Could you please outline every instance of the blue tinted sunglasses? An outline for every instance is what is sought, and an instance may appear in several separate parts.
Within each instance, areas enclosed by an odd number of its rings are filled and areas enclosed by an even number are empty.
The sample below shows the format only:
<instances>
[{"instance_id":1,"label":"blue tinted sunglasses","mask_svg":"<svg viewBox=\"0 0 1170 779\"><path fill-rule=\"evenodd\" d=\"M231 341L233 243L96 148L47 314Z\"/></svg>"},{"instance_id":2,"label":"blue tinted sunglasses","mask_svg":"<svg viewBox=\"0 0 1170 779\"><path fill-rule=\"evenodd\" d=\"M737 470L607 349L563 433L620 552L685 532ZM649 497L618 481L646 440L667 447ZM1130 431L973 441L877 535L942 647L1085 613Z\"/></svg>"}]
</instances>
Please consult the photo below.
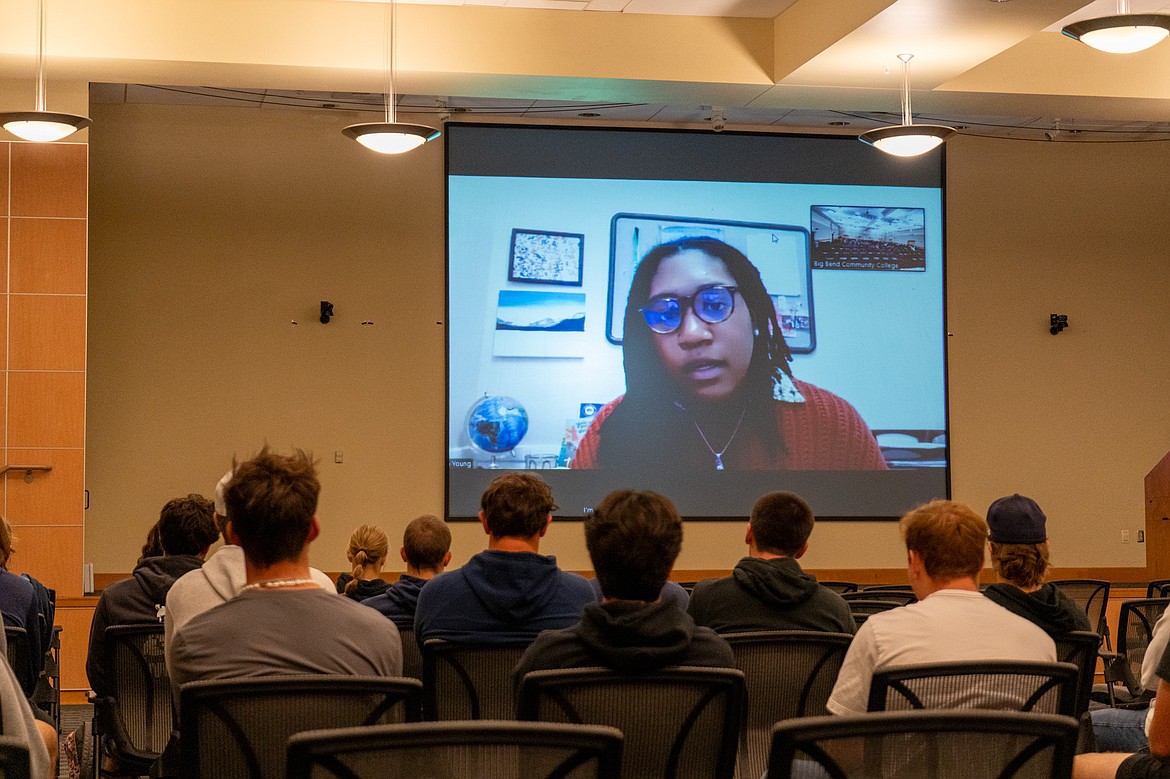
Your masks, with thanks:
<instances>
[{"instance_id":1,"label":"blue tinted sunglasses","mask_svg":"<svg viewBox=\"0 0 1170 779\"><path fill-rule=\"evenodd\" d=\"M689 306L699 319L708 324L717 324L728 320L734 311L734 301L738 287L727 285L712 285L698 289L693 296L679 296L661 295L651 298L645 306L639 309L650 329L659 334L668 334L678 330Z\"/></svg>"}]
</instances>

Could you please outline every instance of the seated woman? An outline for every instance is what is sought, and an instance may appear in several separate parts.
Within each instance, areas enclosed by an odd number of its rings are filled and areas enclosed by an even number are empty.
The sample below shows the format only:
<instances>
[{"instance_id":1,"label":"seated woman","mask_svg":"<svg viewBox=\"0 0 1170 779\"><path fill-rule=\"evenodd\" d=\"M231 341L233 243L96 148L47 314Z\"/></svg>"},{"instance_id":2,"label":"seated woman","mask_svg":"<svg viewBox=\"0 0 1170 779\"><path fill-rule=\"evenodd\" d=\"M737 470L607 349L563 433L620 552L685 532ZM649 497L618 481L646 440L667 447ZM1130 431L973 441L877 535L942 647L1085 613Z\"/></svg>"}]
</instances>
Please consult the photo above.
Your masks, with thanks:
<instances>
[{"instance_id":1,"label":"seated woman","mask_svg":"<svg viewBox=\"0 0 1170 779\"><path fill-rule=\"evenodd\" d=\"M627 392L601 409L583 438L570 467L577 468L618 468L646 473L669 463L670 469L811 470L881 470L887 467L870 429L852 405L832 393L794 378L790 365L791 356L778 323L774 307L757 269L740 250L711 237L688 237L657 245L639 264L632 281L625 313L622 348Z\"/></svg>"},{"instance_id":2,"label":"seated woman","mask_svg":"<svg viewBox=\"0 0 1170 779\"><path fill-rule=\"evenodd\" d=\"M381 578L381 572L386 560L389 548L387 535L376 526L367 524L359 527L352 533L347 552L347 558L353 566L352 574L341 573L336 580L337 592L359 602L383 592L391 585Z\"/></svg>"},{"instance_id":3,"label":"seated woman","mask_svg":"<svg viewBox=\"0 0 1170 779\"><path fill-rule=\"evenodd\" d=\"M51 635L51 619L47 625L41 614L41 606L35 587L27 578L9 572L7 567L14 552L14 538L11 527L5 519L0 518L0 610L4 625L23 628L26 632L32 667L18 670L20 684L28 694L34 689L44 664L44 656L48 647L47 640Z\"/></svg>"}]
</instances>

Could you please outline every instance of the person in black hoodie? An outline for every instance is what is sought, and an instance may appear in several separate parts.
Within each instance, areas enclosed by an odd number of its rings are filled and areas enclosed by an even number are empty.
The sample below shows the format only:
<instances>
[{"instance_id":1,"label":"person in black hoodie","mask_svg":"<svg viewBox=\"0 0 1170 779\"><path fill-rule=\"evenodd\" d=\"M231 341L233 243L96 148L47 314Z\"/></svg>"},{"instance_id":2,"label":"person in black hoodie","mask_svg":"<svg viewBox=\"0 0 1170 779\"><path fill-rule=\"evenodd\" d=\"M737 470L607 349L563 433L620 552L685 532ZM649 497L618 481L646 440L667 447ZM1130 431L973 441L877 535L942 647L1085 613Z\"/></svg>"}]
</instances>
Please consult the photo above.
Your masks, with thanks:
<instances>
[{"instance_id":1,"label":"person in black hoodie","mask_svg":"<svg viewBox=\"0 0 1170 779\"><path fill-rule=\"evenodd\" d=\"M1049 562L1049 549L1046 530L1046 516L1034 500L1018 494L997 499L987 511L992 564L1002 582L990 586L985 592L987 597L1010 611L1031 621L1054 637L1076 630L1092 631L1085 611L1053 585L1044 583L1044 578Z\"/></svg>"},{"instance_id":2,"label":"person in black hoodie","mask_svg":"<svg viewBox=\"0 0 1170 779\"><path fill-rule=\"evenodd\" d=\"M381 594L365 599L362 603L373 608L392 620L400 627L413 628L415 612L418 598L423 586L430 580L443 573L451 558L450 548L451 534L445 523L435 515L423 515L411 521L405 530L400 554L407 567L407 572Z\"/></svg>"},{"instance_id":3,"label":"person in black hoodie","mask_svg":"<svg viewBox=\"0 0 1170 779\"><path fill-rule=\"evenodd\" d=\"M536 670L602 666L627 674L645 673L669 666L735 667L731 647L711 629L697 626L686 613L660 598L660 593L681 548L683 531L681 519L670 501L658 493L620 490L605 497L584 523L586 545L602 589L603 601L586 606L579 623L570 628L542 632L523 655L513 673L517 686L525 673Z\"/></svg>"},{"instance_id":4,"label":"person in black hoodie","mask_svg":"<svg viewBox=\"0 0 1170 779\"><path fill-rule=\"evenodd\" d=\"M166 596L175 580L190 571L200 567L210 546L219 537L212 501L197 493L169 501L162 509L158 524L158 532L163 551L162 556L145 557L139 560L130 578L112 584L102 592L92 620L86 671L91 687L98 696L104 697L114 693L105 666L105 629L113 625L161 622L165 611Z\"/></svg>"},{"instance_id":5,"label":"person in black hoodie","mask_svg":"<svg viewBox=\"0 0 1170 779\"><path fill-rule=\"evenodd\" d=\"M831 632L855 633L856 625L847 603L835 592L817 583L816 578L804 572L797 561L806 551L815 520L812 510L804 500L792 493L776 492L762 496L753 507L745 538L750 554L741 560L729 577L701 581L694 587L688 610L696 622L722 633L767 630L813 630Z\"/></svg>"}]
</instances>

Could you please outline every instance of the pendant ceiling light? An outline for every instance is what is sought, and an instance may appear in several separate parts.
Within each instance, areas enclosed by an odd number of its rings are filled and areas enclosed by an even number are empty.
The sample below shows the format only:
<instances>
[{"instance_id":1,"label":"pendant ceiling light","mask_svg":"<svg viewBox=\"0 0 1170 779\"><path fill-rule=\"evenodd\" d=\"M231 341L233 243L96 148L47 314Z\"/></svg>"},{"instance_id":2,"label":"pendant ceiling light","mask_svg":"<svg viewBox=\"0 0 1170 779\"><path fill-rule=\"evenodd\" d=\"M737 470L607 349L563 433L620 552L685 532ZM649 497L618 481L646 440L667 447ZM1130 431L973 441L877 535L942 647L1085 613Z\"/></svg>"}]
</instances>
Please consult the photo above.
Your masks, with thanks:
<instances>
[{"instance_id":1,"label":"pendant ceiling light","mask_svg":"<svg viewBox=\"0 0 1170 779\"><path fill-rule=\"evenodd\" d=\"M342 133L375 152L386 154L400 154L411 150L441 135L440 130L424 125L395 122L394 65L394 50L396 27L396 3L391 0L385 7L386 22L384 26L384 70L385 82L384 99L385 121L377 123L361 123L345 127Z\"/></svg>"},{"instance_id":2,"label":"pendant ceiling light","mask_svg":"<svg viewBox=\"0 0 1170 779\"><path fill-rule=\"evenodd\" d=\"M24 140L36 142L50 142L60 140L91 124L91 120L87 117L66 113L50 112L46 110L45 86L45 32L46 26L44 0L38 0L38 36L36 48L36 63L37 73L35 103L35 111L0 112L0 122L7 131Z\"/></svg>"},{"instance_id":3,"label":"pendant ceiling light","mask_svg":"<svg viewBox=\"0 0 1170 779\"><path fill-rule=\"evenodd\" d=\"M1067 25L1062 30L1063 34L1099 50L1109 53L1134 53L1151 47L1170 35L1170 15L1160 14L1129 14L1129 0L1117 0L1118 15L1094 18Z\"/></svg>"},{"instance_id":4,"label":"pendant ceiling light","mask_svg":"<svg viewBox=\"0 0 1170 779\"><path fill-rule=\"evenodd\" d=\"M906 157L917 156L934 149L956 132L953 128L939 125L913 125L909 79L909 61L913 58L913 54L899 54L898 59L902 61L902 124L874 129L860 135L859 140L892 155Z\"/></svg>"}]
</instances>

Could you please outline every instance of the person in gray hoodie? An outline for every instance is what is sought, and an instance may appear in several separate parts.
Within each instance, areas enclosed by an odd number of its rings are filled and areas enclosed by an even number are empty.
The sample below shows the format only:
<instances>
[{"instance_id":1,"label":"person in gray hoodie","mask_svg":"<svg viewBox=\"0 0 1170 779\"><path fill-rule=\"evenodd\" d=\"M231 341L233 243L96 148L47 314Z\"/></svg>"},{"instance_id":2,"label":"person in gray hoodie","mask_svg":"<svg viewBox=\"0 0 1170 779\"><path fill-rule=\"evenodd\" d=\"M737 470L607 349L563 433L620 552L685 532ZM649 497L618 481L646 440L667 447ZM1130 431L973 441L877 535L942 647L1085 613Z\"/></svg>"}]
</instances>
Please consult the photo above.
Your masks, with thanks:
<instances>
[{"instance_id":1,"label":"person in gray hoodie","mask_svg":"<svg viewBox=\"0 0 1170 779\"><path fill-rule=\"evenodd\" d=\"M488 549L470 558L464 566L436 577L420 590L415 615L415 636L420 646L430 637L465 643L522 643L532 641L541 630L569 627L580 619L584 606L597 600L586 578L560 570L554 557L539 554L539 544L549 528L556 505L548 485L532 473L508 473L493 480L481 498L480 522L488 538Z\"/></svg>"},{"instance_id":2,"label":"person in gray hoodie","mask_svg":"<svg viewBox=\"0 0 1170 779\"><path fill-rule=\"evenodd\" d=\"M734 655L728 643L708 628L696 626L690 616L659 595L681 548L683 524L672 503L660 494L626 489L609 494L584 522L586 545L602 589L603 603L587 605L579 622L569 629L543 632L525 652L514 671L514 684L519 685L525 673L536 670L602 666L627 674L646 673L670 666L735 667Z\"/></svg>"},{"instance_id":3,"label":"person in gray hoodie","mask_svg":"<svg viewBox=\"0 0 1170 779\"><path fill-rule=\"evenodd\" d=\"M817 583L816 578L802 570L798 560L806 551L815 520L812 510L804 500L792 493L774 492L761 497L753 507L745 538L750 554L741 560L729 577L700 581L694 589L687 609L697 624L708 626L720 633L768 630L809 630L856 633L856 625L847 603L835 592Z\"/></svg>"},{"instance_id":4,"label":"person in gray hoodie","mask_svg":"<svg viewBox=\"0 0 1170 779\"><path fill-rule=\"evenodd\" d=\"M229 470L216 485L214 505L216 525L226 544L208 558L200 568L188 572L174 582L167 594L163 621L165 632L164 648L168 673L172 670L172 650L175 632L193 617L227 601L239 594L246 583L244 553L242 548L227 541L229 519L223 492L233 476ZM325 573L311 567L310 574L320 587L332 593L336 593L334 583Z\"/></svg>"}]
</instances>

